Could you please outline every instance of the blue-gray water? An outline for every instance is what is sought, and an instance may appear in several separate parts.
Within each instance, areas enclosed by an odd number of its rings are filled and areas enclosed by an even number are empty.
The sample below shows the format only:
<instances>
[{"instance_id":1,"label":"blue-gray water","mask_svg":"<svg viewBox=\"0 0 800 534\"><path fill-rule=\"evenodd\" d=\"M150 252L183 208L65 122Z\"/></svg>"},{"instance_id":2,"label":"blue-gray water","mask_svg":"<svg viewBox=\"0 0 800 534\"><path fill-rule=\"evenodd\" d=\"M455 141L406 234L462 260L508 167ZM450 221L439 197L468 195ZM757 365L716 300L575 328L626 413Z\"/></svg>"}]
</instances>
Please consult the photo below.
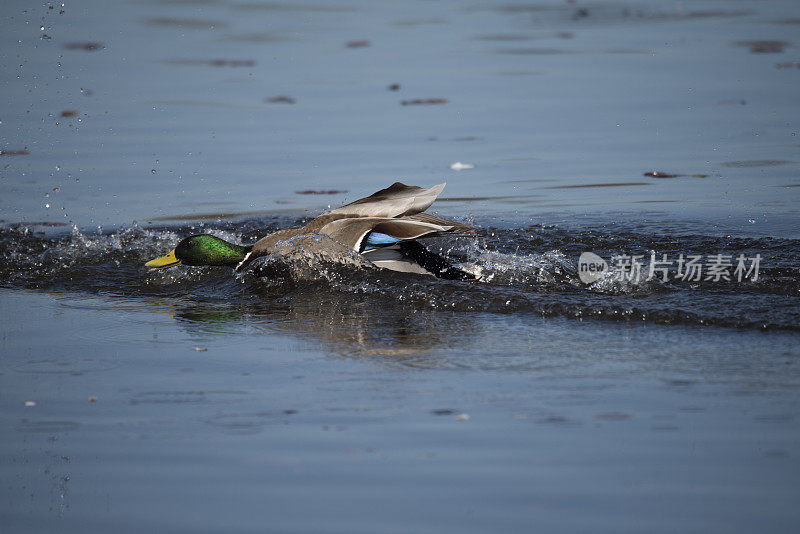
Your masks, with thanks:
<instances>
[{"instance_id":1,"label":"blue-gray water","mask_svg":"<svg viewBox=\"0 0 800 534\"><path fill-rule=\"evenodd\" d=\"M174 1L6 3L0 25L0 421L0 522L3 532L531 532L796 532L800 524L800 290L798 202L800 198L800 10L793 1L310 2ZM320 265L312 269L273 262L239 276L220 268L179 268L150 274L142 265L189 234L207 230L243 243L384 187L397 180L424 186L449 182L432 211L477 225L476 235L433 241L428 246L482 269L490 283L478 285ZM758 278L679 280L673 264L668 280L580 282L577 257L586 250L608 259L616 255L669 256L718 256L761 258ZM458 161L475 167L457 172L449 167Z\"/></svg>"}]
</instances>

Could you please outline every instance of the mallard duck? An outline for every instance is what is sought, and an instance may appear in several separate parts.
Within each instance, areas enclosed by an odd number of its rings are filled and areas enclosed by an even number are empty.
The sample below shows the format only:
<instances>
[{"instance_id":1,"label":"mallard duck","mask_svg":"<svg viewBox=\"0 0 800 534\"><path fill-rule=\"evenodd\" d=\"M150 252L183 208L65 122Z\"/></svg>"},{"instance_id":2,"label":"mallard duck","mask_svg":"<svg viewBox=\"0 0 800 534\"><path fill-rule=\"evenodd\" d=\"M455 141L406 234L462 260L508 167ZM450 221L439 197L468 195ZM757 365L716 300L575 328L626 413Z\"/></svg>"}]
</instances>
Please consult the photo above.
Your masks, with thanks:
<instances>
[{"instance_id":1,"label":"mallard duck","mask_svg":"<svg viewBox=\"0 0 800 534\"><path fill-rule=\"evenodd\" d=\"M167 255L147 262L146 266L155 269L169 268L180 264L194 266L204 265L227 266L240 271L256 258L267 255L290 256L298 251L344 262L364 262L375 267L397 271L431 275L450 280L475 280L475 276L454 266L446 259L426 249L417 239L447 233L461 233L474 230L471 226L425 213L445 187L444 183L426 189L397 182L385 189L341 207L325 212L304 226L283 229L266 236L250 246L237 245L208 234L196 235L185 238Z\"/></svg>"}]
</instances>

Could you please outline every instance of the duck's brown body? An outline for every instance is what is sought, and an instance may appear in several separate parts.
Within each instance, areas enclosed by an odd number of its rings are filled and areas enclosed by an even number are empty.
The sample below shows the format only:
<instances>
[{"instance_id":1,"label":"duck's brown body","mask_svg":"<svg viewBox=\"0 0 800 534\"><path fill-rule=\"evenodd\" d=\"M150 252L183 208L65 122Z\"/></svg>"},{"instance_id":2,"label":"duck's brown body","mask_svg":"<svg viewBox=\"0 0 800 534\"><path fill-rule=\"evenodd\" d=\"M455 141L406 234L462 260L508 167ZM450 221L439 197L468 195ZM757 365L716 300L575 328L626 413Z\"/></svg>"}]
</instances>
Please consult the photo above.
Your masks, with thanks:
<instances>
[{"instance_id":1,"label":"duck's brown body","mask_svg":"<svg viewBox=\"0 0 800 534\"><path fill-rule=\"evenodd\" d=\"M268 255L279 255L291 261L315 259L431 275L449 279L472 280L476 277L452 266L447 260L427 250L415 240L422 237L451 232L465 232L473 230L471 226L424 213L442 191L445 183L426 189L397 182L389 187L344 206L325 212L304 226L282 229L261 239L251 246L235 245L208 234L191 236L184 239L166 256L147 262L146 266L155 269L169 268L178 265L222 265L241 270L257 258Z\"/></svg>"}]
</instances>

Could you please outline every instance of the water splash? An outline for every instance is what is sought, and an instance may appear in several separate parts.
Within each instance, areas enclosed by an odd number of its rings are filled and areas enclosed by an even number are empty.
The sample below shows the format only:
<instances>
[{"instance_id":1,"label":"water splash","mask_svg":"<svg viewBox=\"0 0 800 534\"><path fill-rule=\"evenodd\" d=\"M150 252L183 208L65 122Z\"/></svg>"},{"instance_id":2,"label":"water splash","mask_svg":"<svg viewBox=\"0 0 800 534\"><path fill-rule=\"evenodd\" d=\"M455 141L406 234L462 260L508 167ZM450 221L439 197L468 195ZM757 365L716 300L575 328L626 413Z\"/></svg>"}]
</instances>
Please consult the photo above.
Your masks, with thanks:
<instances>
[{"instance_id":1,"label":"water splash","mask_svg":"<svg viewBox=\"0 0 800 534\"><path fill-rule=\"evenodd\" d=\"M373 269L358 255L343 264L319 253L319 247L297 247L297 255L258 258L241 274L219 267L186 267L150 272L143 263L171 249L184 236L204 231L233 242L250 243L263 233L298 221L252 219L234 225L226 223L144 229L136 224L111 232L90 233L72 226L71 231L42 236L26 227L0 228L0 287L19 288L100 295L120 299L158 298L222 303L239 302L257 306L267 302L290 307L314 307L324 300L329 306L364 309L372 313L414 314L420 311L501 314L516 313L584 319L800 330L800 273L794 260L799 240L764 238L757 239L572 228L539 225L513 228L481 228L475 236L426 240L428 247L481 274L480 283L449 282L432 278ZM577 257L587 249L606 257L625 253L656 254L759 254L764 258L761 276L757 281L633 281L606 276L587 286L577 277Z\"/></svg>"}]
</instances>

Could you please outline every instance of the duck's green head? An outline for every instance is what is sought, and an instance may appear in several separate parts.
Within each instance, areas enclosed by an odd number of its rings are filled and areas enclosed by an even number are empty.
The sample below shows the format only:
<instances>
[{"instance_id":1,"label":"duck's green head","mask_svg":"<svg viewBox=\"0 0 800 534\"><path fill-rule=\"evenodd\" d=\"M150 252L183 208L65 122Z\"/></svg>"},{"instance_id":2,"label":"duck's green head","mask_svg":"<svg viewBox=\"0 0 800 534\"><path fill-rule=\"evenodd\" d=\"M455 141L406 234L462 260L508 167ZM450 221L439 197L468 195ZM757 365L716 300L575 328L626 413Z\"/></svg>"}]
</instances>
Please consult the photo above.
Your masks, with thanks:
<instances>
[{"instance_id":1,"label":"duck's green head","mask_svg":"<svg viewBox=\"0 0 800 534\"><path fill-rule=\"evenodd\" d=\"M245 259L246 255L251 251L252 247L233 244L211 235L203 234L188 237L184 239L167 255L147 262L146 266L155 269L163 269L178 265L200 266L204 265L217 266L227 266L234 268Z\"/></svg>"}]
</instances>

